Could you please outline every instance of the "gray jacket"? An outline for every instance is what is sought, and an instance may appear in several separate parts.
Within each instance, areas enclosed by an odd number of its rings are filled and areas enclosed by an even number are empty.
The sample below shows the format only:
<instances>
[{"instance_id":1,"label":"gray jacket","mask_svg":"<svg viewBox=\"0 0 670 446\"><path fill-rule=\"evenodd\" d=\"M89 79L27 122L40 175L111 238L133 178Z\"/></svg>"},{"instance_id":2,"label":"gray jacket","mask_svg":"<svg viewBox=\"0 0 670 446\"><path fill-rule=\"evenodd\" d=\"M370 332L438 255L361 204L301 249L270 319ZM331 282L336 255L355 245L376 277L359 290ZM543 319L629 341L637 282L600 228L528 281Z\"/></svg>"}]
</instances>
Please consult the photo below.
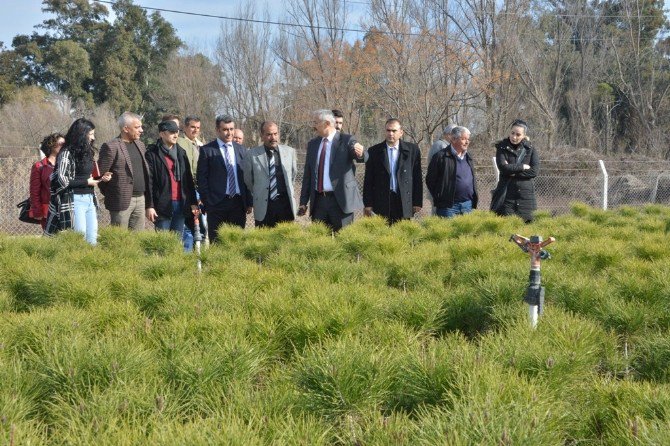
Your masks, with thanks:
<instances>
[{"instance_id":1,"label":"gray jacket","mask_svg":"<svg viewBox=\"0 0 670 446\"><path fill-rule=\"evenodd\" d=\"M269 196L269 188L270 184L268 160L265 148L263 145L253 148L248 151L243 164L244 174L244 180L253 197L254 218L259 221L263 221L266 215ZM294 183L297 173L296 151L292 147L284 145L279 145L278 148L281 165L286 187L294 216L296 213L296 208L294 194Z\"/></svg>"},{"instance_id":2,"label":"gray jacket","mask_svg":"<svg viewBox=\"0 0 670 446\"><path fill-rule=\"evenodd\" d=\"M355 163L363 163L367 161L368 155L366 150L361 158L356 157L353 147L357 141L352 135L336 132L332 144L330 155L330 168L329 177L331 181L335 198L343 213L351 213L363 207L362 197L355 176ZM300 200L300 206L311 203L310 211L313 211L316 189L316 183L318 176L318 153L322 138L317 136L308 142Z\"/></svg>"}]
</instances>

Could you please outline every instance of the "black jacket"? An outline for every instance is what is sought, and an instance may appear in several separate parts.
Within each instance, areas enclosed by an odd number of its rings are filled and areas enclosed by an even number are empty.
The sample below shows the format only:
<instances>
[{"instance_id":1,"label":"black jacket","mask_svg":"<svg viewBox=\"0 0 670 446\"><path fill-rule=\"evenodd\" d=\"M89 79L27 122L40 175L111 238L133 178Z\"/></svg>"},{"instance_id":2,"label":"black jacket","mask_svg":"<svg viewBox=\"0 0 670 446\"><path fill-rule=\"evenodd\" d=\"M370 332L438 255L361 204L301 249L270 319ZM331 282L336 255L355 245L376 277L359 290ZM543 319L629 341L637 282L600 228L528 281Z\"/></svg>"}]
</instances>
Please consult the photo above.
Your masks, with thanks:
<instances>
[{"instance_id":1,"label":"black jacket","mask_svg":"<svg viewBox=\"0 0 670 446\"><path fill-rule=\"evenodd\" d=\"M227 174L226 163L219 147L218 139L214 139L213 141L201 147L196 171L198 188L205 210L221 210L224 205L224 201L227 196ZM238 187L243 200L242 206L245 208L253 206L253 201L251 193L245 186L243 167L247 155L242 146L233 142L232 144L234 149L236 161Z\"/></svg>"},{"instance_id":2,"label":"black jacket","mask_svg":"<svg viewBox=\"0 0 670 446\"><path fill-rule=\"evenodd\" d=\"M536 209L535 188L533 179L539 174L539 157L537 152L526 140L522 144L526 149L526 153L523 160L517 164L517 160L520 150L520 146L515 150L507 137L495 145L496 149L496 163L500 173L500 181L508 181L506 200L521 200L526 202L523 205L525 211L531 211ZM531 169L523 170L523 164L529 165Z\"/></svg>"},{"instance_id":3,"label":"black jacket","mask_svg":"<svg viewBox=\"0 0 670 446\"><path fill-rule=\"evenodd\" d=\"M363 190L363 200L365 207L372 207L375 213L384 216L390 216L390 171L387 150L387 145L385 141L368 149L369 158L366 163ZM411 218L413 214L413 207L423 207L423 195L421 161L421 154L418 145L400 140L396 175L403 213L403 218Z\"/></svg>"},{"instance_id":4,"label":"black jacket","mask_svg":"<svg viewBox=\"0 0 670 446\"><path fill-rule=\"evenodd\" d=\"M158 143L148 146L145 156L149 168L151 179L151 193L153 206L157 214L162 218L171 218L172 214L171 185L171 181L170 176L165 158L159 147ZM192 172L184 149L177 144L177 154L182 177L180 182L182 202L185 216L187 221L192 220L191 205L196 205L197 203Z\"/></svg>"},{"instance_id":5,"label":"black jacket","mask_svg":"<svg viewBox=\"0 0 670 446\"><path fill-rule=\"evenodd\" d=\"M426 184L433 198L433 203L436 208L447 208L454 206L454 198L456 190L456 164L457 160L451 150L451 146L448 146L434 155L430 161L426 177ZM472 201L472 206L474 210L477 206L478 198L475 173L472 159L466 151L465 158L472 172L474 195Z\"/></svg>"}]
</instances>

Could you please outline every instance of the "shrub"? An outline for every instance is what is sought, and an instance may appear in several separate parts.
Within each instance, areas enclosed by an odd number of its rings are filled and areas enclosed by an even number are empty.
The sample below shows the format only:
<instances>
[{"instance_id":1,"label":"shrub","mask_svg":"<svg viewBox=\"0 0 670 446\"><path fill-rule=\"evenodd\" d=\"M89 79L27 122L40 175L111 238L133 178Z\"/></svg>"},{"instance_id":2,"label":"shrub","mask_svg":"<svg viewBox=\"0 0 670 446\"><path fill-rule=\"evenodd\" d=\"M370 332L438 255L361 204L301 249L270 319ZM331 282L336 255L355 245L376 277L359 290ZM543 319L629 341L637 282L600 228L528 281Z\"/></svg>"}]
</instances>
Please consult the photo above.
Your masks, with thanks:
<instances>
[{"instance_id":1,"label":"shrub","mask_svg":"<svg viewBox=\"0 0 670 446\"><path fill-rule=\"evenodd\" d=\"M631 363L634 370L639 379L665 383L670 383L670 340L667 335L656 334L645 337L639 340L636 344Z\"/></svg>"},{"instance_id":2,"label":"shrub","mask_svg":"<svg viewBox=\"0 0 670 446\"><path fill-rule=\"evenodd\" d=\"M453 219L429 218L388 226L382 218L361 218L335 235L323 224L286 224L259 231L222 226L218 242L201 253L202 271L197 271L195 254L184 254L175 234L147 232L139 234L117 228L102 228L96 248L71 231L50 238L0 236L0 443L29 444L665 444L668 436L669 289L666 227L670 212L666 207L624 208L606 212L575 204L572 215L538 219L530 225L481 211ZM528 284L529 257L508 240L511 233L557 237L558 242L548 248L554 259L542 263L542 282L546 287L546 309L535 331L529 328L523 296Z\"/></svg>"}]
</instances>

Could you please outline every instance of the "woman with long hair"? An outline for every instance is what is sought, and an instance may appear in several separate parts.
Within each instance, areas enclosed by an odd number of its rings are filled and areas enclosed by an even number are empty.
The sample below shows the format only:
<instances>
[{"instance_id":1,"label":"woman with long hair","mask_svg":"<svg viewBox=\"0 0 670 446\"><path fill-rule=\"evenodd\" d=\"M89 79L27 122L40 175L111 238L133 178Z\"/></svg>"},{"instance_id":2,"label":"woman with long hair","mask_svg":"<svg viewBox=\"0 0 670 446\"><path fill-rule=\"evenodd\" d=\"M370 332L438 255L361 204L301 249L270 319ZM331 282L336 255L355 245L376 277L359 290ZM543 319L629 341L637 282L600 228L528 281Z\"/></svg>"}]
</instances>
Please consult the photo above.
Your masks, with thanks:
<instances>
[{"instance_id":1,"label":"woman with long hair","mask_svg":"<svg viewBox=\"0 0 670 446\"><path fill-rule=\"evenodd\" d=\"M528 224L533 220L533 213L537 207L536 203L534 179L539 173L540 163L538 153L530 144L527 134L528 127L525 121L518 119L512 123L509 136L495 144L496 150L496 163L500 173L500 179L496 191L499 192L500 200L492 200L492 210L501 216L518 215ZM498 201L500 206L495 206L494 201Z\"/></svg>"},{"instance_id":2,"label":"woman with long hair","mask_svg":"<svg viewBox=\"0 0 670 446\"><path fill-rule=\"evenodd\" d=\"M45 234L52 235L61 230L72 229L83 234L87 242L93 245L97 243L98 224L97 219L97 201L94 190L100 181L109 181L111 173L107 172L99 178L93 178L92 174L95 165L94 154L95 126L91 121L84 118L78 118L70 127L65 137L65 144L58 155L55 168L51 178L51 196Z\"/></svg>"},{"instance_id":3,"label":"woman with long hair","mask_svg":"<svg viewBox=\"0 0 670 446\"><path fill-rule=\"evenodd\" d=\"M50 177L54 169L56 158L64 143L64 136L59 133L54 133L45 137L41 143L40 150L44 154L44 158L34 164L31 169L30 182L30 205L29 216L40 221L43 230L45 229L50 197Z\"/></svg>"}]
</instances>

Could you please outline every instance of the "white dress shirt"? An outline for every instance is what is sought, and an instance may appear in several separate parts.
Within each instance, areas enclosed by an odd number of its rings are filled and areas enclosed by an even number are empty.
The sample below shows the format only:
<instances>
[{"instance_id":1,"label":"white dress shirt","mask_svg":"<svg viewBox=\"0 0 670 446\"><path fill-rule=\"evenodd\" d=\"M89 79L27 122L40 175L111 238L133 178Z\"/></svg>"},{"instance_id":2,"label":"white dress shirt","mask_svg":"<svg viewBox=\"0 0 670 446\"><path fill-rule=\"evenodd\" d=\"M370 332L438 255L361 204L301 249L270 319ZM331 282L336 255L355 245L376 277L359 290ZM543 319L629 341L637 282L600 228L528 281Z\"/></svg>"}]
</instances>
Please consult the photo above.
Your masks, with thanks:
<instances>
[{"instance_id":1,"label":"white dress shirt","mask_svg":"<svg viewBox=\"0 0 670 446\"><path fill-rule=\"evenodd\" d=\"M398 146L392 147L387 145L387 153L390 171L390 190L397 193L397 165L399 154L399 150Z\"/></svg>"},{"instance_id":2,"label":"white dress shirt","mask_svg":"<svg viewBox=\"0 0 670 446\"><path fill-rule=\"evenodd\" d=\"M238 178L237 169L237 164L234 147L232 142L228 143L225 143L217 137L217 142L224 160L228 164L232 159L231 165L232 165L235 178L235 191L226 190L229 195L238 195L240 194Z\"/></svg>"}]
</instances>

